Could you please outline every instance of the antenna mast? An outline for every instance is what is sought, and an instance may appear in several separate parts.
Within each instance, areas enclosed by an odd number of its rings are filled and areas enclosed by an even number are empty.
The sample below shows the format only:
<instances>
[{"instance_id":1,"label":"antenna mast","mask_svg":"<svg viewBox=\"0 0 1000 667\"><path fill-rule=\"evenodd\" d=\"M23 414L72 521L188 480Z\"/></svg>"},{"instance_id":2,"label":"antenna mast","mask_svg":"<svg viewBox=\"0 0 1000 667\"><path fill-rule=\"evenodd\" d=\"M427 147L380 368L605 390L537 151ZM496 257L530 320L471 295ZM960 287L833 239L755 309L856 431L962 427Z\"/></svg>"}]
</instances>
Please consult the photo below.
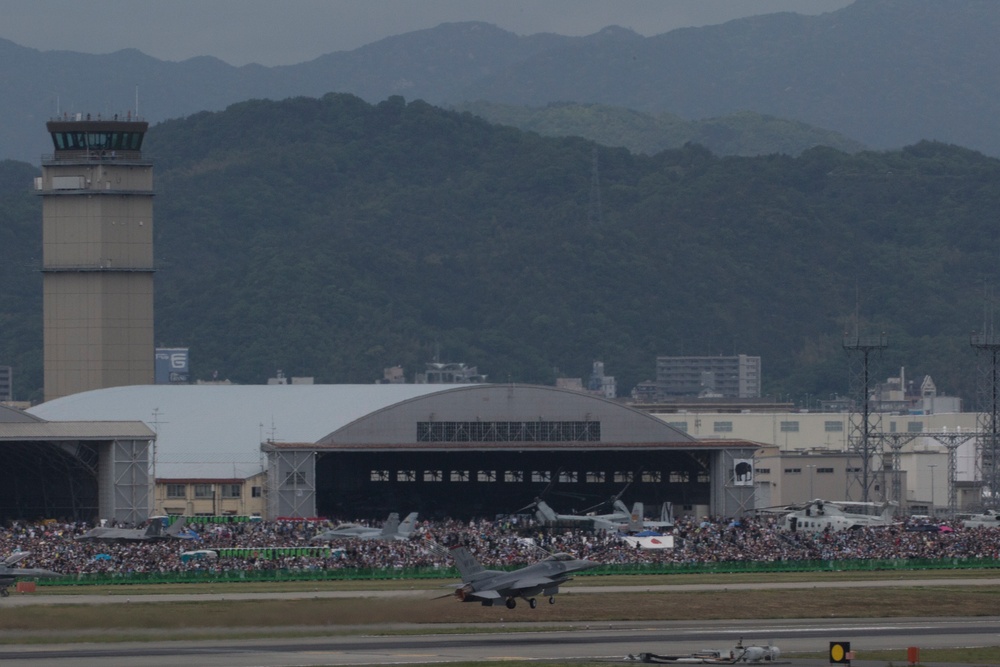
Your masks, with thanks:
<instances>
[{"instance_id":1,"label":"antenna mast","mask_svg":"<svg viewBox=\"0 0 1000 667\"><path fill-rule=\"evenodd\" d=\"M845 333L842 345L849 356L849 390L852 401L849 416L847 490L847 498L852 501L854 492L860 488L860 502L871 502L874 493L885 499L885 475L883 437L881 426L881 414L873 409L872 402L877 366L883 350L887 347L887 337L884 332L876 336L862 337L860 333L860 292L856 286L855 331L853 335Z\"/></svg>"},{"instance_id":2,"label":"antenna mast","mask_svg":"<svg viewBox=\"0 0 1000 667\"><path fill-rule=\"evenodd\" d=\"M985 508L997 509L1000 505L1000 414L1000 339L995 333L992 318L992 290L985 290L984 319L982 333L973 332L970 339L971 346L976 350L979 361L977 365L977 426L978 436L976 441L978 473L983 485L982 500Z\"/></svg>"}]
</instances>

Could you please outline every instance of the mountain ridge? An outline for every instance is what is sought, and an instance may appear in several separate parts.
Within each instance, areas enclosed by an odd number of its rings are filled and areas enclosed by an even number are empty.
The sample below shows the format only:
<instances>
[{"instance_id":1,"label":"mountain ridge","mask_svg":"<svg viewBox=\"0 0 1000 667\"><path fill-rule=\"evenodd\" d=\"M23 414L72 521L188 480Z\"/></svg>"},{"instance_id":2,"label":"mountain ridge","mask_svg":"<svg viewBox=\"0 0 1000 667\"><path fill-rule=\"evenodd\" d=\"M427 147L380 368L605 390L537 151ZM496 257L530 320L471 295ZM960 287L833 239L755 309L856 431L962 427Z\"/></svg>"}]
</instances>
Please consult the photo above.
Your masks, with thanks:
<instances>
[{"instance_id":1,"label":"mountain ridge","mask_svg":"<svg viewBox=\"0 0 1000 667\"><path fill-rule=\"evenodd\" d=\"M814 16L783 13L737 19L720 25L681 29L646 38L614 25L584 38L539 34L521 37L482 22L456 23L390 37L353 50L326 54L305 63L271 68L258 65L234 67L214 59L194 58L178 63L160 61L128 50L102 56L33 50L0 39L0 111L9 122L0 127L0 146L6 147L4 156L34 163L46 149L42 123L62 109L105 114L131 109L138 85L142 114L154 123L251 99L280 99L345 91L374 104L396 94L442 106L479 101L537 107L563 102L605 105L656 113L665 112L693 121L745 111L808 124L875 148L897 148L926 139L961 145L995 156L1000 155L1000 130L993 121L1000 111L1000 81L991 73L1000 70L1000 5L982 0L959 0L945 4L929 0L859 0L839 10Z\"/></svg>"},{"instance_id":2,"label":"mountain ridge","mask_svg":"<svg viewBox=\"0 0 1000 667\"><path fill-rule=\"evenodd\" d=\"M885 366L933 376L941 391L970 398L974 391L968 331L980 322L982 287L999 279L991 214L1000 206L1000 161L961 147L926 141L897 151L846 153L819 146L795 156L719 157L695 143L647 156L573 137L549 138L396 96L374 105L353 95L332 94L319 98L250 101L150 127L142 152L155 163L156 342L192 348L192 377L263 383L279 367L289 376L314 376L320 382L373 382L384 368L401 364L409 377L435 356L476 366L494 381L540 383L587 375L593 360L601 360L623 392L653 376L656 354L744 354L763 356L765 394L845 393L847 375L841 334L855 328L860 296L861 329L888 332ZM0 358L16 367L20 396L37 396L41 380L40 201L30 190L31 165L0 161L0 277L9 288L0 293ZM599 209L595 201L594 161L599 165Z\"/></svg>"}]
</instances>

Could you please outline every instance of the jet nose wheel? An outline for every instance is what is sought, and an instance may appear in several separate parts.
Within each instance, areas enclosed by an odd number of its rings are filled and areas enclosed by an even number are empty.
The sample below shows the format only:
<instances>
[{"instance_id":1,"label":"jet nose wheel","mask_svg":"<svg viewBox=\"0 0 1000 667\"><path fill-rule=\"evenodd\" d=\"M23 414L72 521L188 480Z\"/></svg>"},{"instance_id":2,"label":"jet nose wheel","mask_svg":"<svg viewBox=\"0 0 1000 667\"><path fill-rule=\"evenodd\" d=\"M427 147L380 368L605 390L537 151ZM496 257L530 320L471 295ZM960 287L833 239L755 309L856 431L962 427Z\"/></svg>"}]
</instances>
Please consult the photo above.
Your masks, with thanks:
<instances>
[{"instance_id":1,"label":"jet nose wheel","mask_svg":"<svg viewBox=\"0 0 1000 667\"><path fill-rule=\"evenodd\" d=\"M516 600L512 598L508 598L506 602L506 607L509 609L514 609L516 606Z\"/></svg>"},{"instance_id":2,"label":"jet nose wheel","mask_svg":"<svg viewBox=\"0 0 1000 667\"><path fill-rule=\"evenodd\" d=\"M548 599L548 602L550 605L555 604L555 600L554 596L550 596Z\"/></svg>"},{"instance_id":3,"label":"jet nose wheel","mask_svg":"<svg viewBox=\"0 0 1000 667\"><path fill-rule=\"evenodd\" d=\"M537 605L537 601L535 598L531 598L527 601L529 602L529 606L531 609L535 609Z\"/></svg>"}]
</instances>

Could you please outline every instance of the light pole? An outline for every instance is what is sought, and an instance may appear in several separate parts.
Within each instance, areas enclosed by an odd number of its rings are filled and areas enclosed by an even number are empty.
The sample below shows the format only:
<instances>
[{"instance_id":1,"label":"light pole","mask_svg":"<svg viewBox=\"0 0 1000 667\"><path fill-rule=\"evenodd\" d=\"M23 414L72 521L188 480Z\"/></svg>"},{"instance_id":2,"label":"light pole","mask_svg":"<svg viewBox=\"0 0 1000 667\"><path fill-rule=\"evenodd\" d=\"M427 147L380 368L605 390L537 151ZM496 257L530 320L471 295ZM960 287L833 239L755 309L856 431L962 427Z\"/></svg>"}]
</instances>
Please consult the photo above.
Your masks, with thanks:
<instances>
[{"instance_id":1,"label":"light pole","mask_svg":"<svg viewBox=\"0 0 1000 667\"><path fill-rule=\"evenodd\" d=\"M935 516L934 505L935 507L934 469L938 466L935 464L928 464L928 468L930 469L931 487L931 505L930 512L931 516Z\"/></svg>"}]
</instances>

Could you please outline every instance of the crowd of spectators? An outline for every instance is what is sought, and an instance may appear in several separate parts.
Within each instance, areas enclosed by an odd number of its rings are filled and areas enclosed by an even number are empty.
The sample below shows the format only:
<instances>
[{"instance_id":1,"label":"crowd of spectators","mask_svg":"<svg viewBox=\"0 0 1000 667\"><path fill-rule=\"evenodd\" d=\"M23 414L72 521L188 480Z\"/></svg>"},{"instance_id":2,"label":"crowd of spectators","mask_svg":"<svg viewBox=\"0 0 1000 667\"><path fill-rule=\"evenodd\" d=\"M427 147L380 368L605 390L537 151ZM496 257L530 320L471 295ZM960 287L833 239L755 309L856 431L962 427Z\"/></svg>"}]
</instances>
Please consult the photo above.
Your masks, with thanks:
<instances>
[{"instance_id":1,"label":"crowd of spectators","mask_svg":"<svg viewBox=\"0 0 1000 667\"><path fill-rule=\"evenodd\" d=\"M328 522L293 520L211 524L188 523L196 538L147 541L94 541L77 539L91 527L84 523L63 522L15 523L0 529L0 556L19 551L32 552L16 566L44 568L67 575L86 574L175 573L194 569L231 570L317 569L444 568L452 566L447 546L465 543L486 567L517 566L535 562L549 553L566 552L610 565L666 563L692 564L757 561L908 559L965 559L1000 560L1000 529L947 527L942 530L914 530L903 524L835 532L805 533L782 532L778 518L756 517L730 518L679 518L673 530L674 548L649 550L632 546L619 534L576 529L550 529L527 522L514 523L508 520L423 521L407 540L339 540L321 555L314 550L298 549L302 553L274 555L274 548L316 547L315 536L332 525ZM219 552L234 548L251 550L238 555L203 558L183 554L200 550Z\"/></svg>"}]
</instances>

